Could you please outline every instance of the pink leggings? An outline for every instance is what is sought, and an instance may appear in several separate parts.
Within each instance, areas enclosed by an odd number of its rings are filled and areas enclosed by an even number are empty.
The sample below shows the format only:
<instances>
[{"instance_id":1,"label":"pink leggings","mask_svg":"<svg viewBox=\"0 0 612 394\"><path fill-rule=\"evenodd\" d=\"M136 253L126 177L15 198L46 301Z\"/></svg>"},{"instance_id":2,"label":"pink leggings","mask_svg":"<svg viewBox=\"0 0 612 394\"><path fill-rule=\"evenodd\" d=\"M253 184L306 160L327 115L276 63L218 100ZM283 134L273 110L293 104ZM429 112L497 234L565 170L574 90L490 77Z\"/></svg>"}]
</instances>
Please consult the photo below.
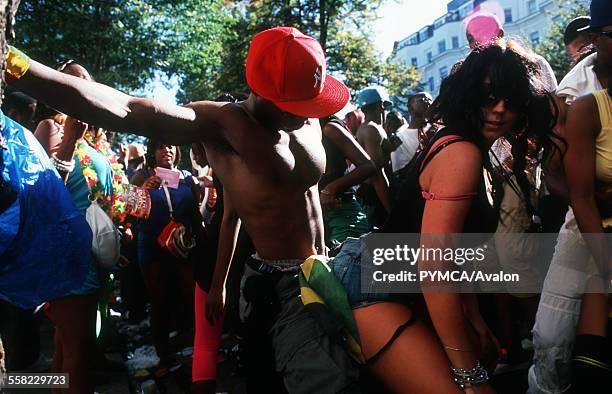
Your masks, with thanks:
<instances>
[{"instance_id":1,"label":"pink leggings","mask_svg":"<svg viewBox=\"0 0 612 394\"><path fill-rule=\"evenodd\" d=\"M194 348L192 370L192 382L203 381L216 380L217 374L217 355L221 340L224 316L213 325L206 319L205 310L206 300L209 294L201 289L196 282L195 289L195 329Z\"/></svg>"}]
</instances>

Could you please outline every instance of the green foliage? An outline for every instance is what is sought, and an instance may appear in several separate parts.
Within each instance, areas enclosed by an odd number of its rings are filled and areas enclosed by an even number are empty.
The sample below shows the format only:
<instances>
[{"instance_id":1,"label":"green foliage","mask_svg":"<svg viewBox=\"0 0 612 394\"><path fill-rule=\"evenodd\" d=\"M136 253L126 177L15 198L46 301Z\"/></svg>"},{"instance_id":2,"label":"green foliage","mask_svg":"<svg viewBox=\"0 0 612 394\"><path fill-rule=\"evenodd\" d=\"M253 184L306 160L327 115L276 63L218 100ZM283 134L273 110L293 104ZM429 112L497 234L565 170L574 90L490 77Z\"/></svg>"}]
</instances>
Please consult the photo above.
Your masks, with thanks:
<instances>
[{"instance_id":1,"label":"green foliage","mask_svg":"<svg viewBox=\"0 0 612 394\"><path fill-rule=\"evenodd\" d=\"M227 63L227 58L232 56L235 48L228 44L234 42L241 33L236 28L236 21L231 9L227 6L223 0L184 0L167 3L159 9L164 17L159 20L158 29L163 32L163 61L160 68L168 75L177 75L181 81L177 99L181 102L187 102L213 98L220 92L226 90L229 86L238 85L243 81L243 75L239 78L221 78Z\"/></svg>"},{"instance_id":2,"label":"green foliage","mask_svg":"<svg viewBox=\"0 0 612 394\"><path fill-rule=\"evenodd\" d=\"M153 2L137 0L85 0L74 2L59 0L23 0L16 18L16 45L24 50L33 58L50 65L69 59L73 59L82 64L99 80L114 86L129 90L138 88L151 78L152 72L158 65L157 41L159 36L154 24L156 12Z\"/></svg>"},{"instance_id":3,"label":"green foliage","mask_svg":"<svg viewBox=\"0 0 612 394\"><path fill-rule=\"evenodd\" d=\"M549 62L559 82L565 76L571 67L572 62L565 48L563 38L565 29L569 21L578 16L589 15L589 1L585 0L556 0L556 5L554 14L552 15L553 23L547 35L542 42L535 47L535 51Z\"/></svg>"},{"instance_id":4,"label":"green foliage","mask_svg":"<svg viewBox=\"0 0 612 394\"><path fill-rule=\"evenodd\" d=\"M24 0L17 15L16 32L16 44L32 57L46 64L52 65L67 59L74 59L85 66L97 80L129 92L140 89L153 78L155 71L162 71L169 75L176 75L182 78L181 98L186 98L184 92L191 91L210 91L214 89L211 77L222 67L220 54L224 40L232 31L232 19L223 0L165 0L86 0L75 2L60 0ZM185 78L193 75L201 76L193 79Z\"/></svg>"},{"instance_id":5,"label":"green foliage","mask_svg":"<svg viewBox=\"0 0 612 394\"><path fill-rule=\"evenodd\" d=\"M420 77L414 68L395 63L389 64L385 63L375 48L371 39L372 33L368 27L376 17L376 12L384 0L264 0L246 1L235 2L233 9L234 27L242 33L229 37L225 42L226 50L222 52L224 69L220 70L219 78L226 91L249 91L244 80L244 65L250 40L258 32L274 26L292 26L318 39L326 51L329 71L344 81L353 95L369 85L378 84L388 87L392 95L405 96L409 93L407 88L418 84Z\"/></svg>"},{"instance_id":6,"label":"green foliage","mask_svg":"<svg viewBox=\"0 0 612 394\"><path fill-rule=\"evenodd\" d=\"M248 92L245 77L245 62L250 41L256 33L274 26L293 26L320 40L327 53L330 72L344 80L354 94L364 87L374 84L386 85L393 95L406 96L409 88L418 83L419 76L414 69L400 64L384 62L374 48L369 27L376 16L376 12L384 0L97 0L85 0L77 2L67 2L63 0L24 0L17 16L17 45L34 58L50 65L71 58L84 65L97 80L126 91L140 91L159 71L167 76L166 82L176 75L180 84L177 99L181 102L211 99L222 92Z\"/></svg>"},{"instance_id":7,"label":"green foliage","mask_svg":"<svg viewBox=\"0 0 612 394\"><path fill-rule=\"evenodd\" d=\"M413 66L407 66L400 62L389 61L385 63L381 60L372 43L367 37L357 32L346 30L335 35L333 44L328 47L329 68L344 77L345 82L354 96L361 90L372 85L386 86L392 96L401 97L407 97L409 91L419 86L421 76Z\"/></svg>"}]
</instances>

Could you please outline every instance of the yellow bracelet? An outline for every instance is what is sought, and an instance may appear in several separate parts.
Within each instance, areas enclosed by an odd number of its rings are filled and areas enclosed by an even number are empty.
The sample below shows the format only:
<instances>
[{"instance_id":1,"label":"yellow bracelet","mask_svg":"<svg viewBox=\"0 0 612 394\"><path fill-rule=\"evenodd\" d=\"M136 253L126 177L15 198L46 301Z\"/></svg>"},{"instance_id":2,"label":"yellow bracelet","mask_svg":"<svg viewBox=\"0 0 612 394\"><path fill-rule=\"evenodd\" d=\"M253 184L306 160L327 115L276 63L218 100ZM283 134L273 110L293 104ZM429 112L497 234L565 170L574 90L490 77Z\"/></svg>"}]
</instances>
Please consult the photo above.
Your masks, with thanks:
<instances>
[{"instance_id":1,"label":"yellow bracelet","mask_svg":"<svg viewBox=\"0 0 612 394\"><path fill-rule=\"evenodd\" d=\"M24 75L26 74L30 66L31 61L29 57L25 54L16 48L9 45L9 50L6 55L6 72L16 79L20 79Z\"/></svg>"}]
</instances>

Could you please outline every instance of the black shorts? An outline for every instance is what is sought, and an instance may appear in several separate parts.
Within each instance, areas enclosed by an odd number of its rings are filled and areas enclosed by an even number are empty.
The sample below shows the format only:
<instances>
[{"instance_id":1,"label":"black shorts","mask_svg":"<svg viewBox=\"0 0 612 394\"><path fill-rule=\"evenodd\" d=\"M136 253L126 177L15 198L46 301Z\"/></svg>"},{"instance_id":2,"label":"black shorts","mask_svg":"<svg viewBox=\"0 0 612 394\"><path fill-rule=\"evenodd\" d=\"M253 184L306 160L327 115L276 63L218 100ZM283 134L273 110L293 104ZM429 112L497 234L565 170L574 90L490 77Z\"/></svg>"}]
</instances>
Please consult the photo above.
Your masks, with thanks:
<instances>
[{"instance_id":1,"label":"black shorts","mask_svg":"<svg viewBox=\"0 0 612 394\"><path fill-rule=\"evenodd\" d=\"M297 274L284 272L260 273L252 268L253 264L246 265L241 288L241 316L245 326L245 358L247 374L247 387L250 392L281 392L285 390L291 393L325 393L358 392L359 367L350 357L338 339L328 336L305 308L299 297L300 289Z\"/></svg>"}]
</instances>

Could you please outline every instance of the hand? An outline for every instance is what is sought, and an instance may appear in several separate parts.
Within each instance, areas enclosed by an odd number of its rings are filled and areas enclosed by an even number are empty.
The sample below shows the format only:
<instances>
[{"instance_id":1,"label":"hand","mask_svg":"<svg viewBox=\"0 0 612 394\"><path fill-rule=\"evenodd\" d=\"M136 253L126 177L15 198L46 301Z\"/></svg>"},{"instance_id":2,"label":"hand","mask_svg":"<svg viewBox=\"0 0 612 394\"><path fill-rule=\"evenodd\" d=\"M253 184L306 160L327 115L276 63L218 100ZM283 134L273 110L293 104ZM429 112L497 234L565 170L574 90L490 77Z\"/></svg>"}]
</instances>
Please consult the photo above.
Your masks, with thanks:
<instances>
[{"instance_id":1,"label":"hand","mask_svg":"<svg viewBox=\"0 0 612 394\"><path fill-rule=\"evenodd\" d=\"M214 185L212 177L207 175L204 175L200 177L197 177L197 179L200 183L201 187L207 188L211 188L215 186Z\"/></svg>"},{"instance_id":2,"label":"hand","mask_svg":"<svg viewBox=\"0 0 612 394\"><path fill-rule=\"evenodd\" d=\"M492 373L498 361L501 347L499 342L480 315L479 313L478 316L470 319L470 321L476 333L479 345L477 358L480 360L487 372Z\"/></svg>"},{"instance_id":3,"label":"hand","mask_svg":"<svg viewBox=\"0 0 612 394\"><path fill-rule=\"evenodd\" d=\"M209 322L214 325L216 321L220 320L223 315L225 304L225 296L226 298L225 286L222 286L220 290L218 287L212 284L206 301L205 310L206 317Z\"/></svg>"},{"instance_id":4,"label":"hand","mask_svg":"<svg viewBox=\"0 0 612 394\"><path fill-rule=\"evenodd\" d=\"M157 176L153 175L154 176L149 177L144 183L142 187L145 189L158 189L161 185L161 180L162 179Z\"/></svg>"},{"instance_id":5,"label":"hand","mask_svg":"<svg viewBox=\"0 0 612 394\"><path fill-rule=\"evenodd\" d=\"M118 151L119 155L119 161L122 162L124 161L127 156L128 152L128 146L122 143L119 143L119 147Z\"/></svg>"},{"instance_id":6,"label":"hand","mask_svg":"<svg viewBox=\"0 0 612 394\"><path fill-rule=\"evenodd\" d=\"M87 124L75 118L68 116L65 121L64 126L64 138L68 138L74 141L80 140L84 135L88 127Z\"/></svg>"},{"instance_id":7,"label":"hand","mask_svg":"<svg viewBox=\"0 0 612 394\"><path fill-rule=\"evenodd\" d=\"M327 210L335 208L339 206L341 201L341 200L333 195L333 193L328 193L325 189L320 192L320 200L321 206L323 210Z\"/></svg>"}]
</instances>

